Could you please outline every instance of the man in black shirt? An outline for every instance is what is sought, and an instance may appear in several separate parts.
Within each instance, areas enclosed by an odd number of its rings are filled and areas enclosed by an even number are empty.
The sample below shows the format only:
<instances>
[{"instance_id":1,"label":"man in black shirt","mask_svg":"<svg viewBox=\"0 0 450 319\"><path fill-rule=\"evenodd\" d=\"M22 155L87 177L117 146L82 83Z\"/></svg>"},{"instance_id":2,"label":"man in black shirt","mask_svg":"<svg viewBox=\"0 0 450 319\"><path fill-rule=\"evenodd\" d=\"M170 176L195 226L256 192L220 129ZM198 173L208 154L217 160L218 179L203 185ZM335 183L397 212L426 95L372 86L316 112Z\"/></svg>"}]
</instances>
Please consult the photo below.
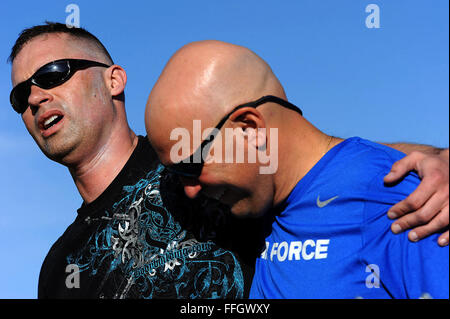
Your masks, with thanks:
<instances>
[{"instance_id":1,"label":"man in black shirt","mask_svg":"<svg viewBox=\"0 0 450 319\"><path fill-rule=\"evenodd\" d=\"M242 298L247 295L252 275L252 262L243 263L234 248L242 249L246 245L238 245L223 236L227 227L233 227L225 212L223 221L210 221L200 202L182 201L174 198L181 189L176 188L176 183L166 176L146 138L137 136L128 126L124 105L125 71L113 62L106 50L96 38L82 29L70 29L61 24L49 24L25 30L16 42L11 56L13 89L10 100L14 108L20 114L30 134L47 157L67 166L84 201L76 219L52 247L41 268L38 298ZM245 257L250 259L251 254L245 253Z\"/></svg>"},{"instance_id":2,"label":"man in black shirt","mask_svg":"<svg viewBox=\"0 0 450 319\"><path fill-rule=\"evenodd\" d=\"M139 136L137 145L133 153L119 174L103 193L92 202L83 204L75 221L52 247L43 264L39 282L39 297L69 298L74 297L87 298L242 298L248 294L247 290L252 274L252 268L242 263L237 254L223 248L216 243L219 238L207 235L206 218L198 221L203 223L203 233L195 232L180 214L194 214L195 203L191 203L183 209L173 207L178 191L158 163L154 153L146 138ZM73 279L72 270L68 265L76 265L81 275L78 282ZM198 205L197 214L207 211Z\"/></svg>"},{"instance_id":3,"label":"man in black shirt","mask_svg":"<svg viewBox=\"0 0 450 319\"><path fill-rule=\"evenodd\" d=\"M78 216L51 248L42 266L39 282L39 298L244 298L248 296L253 270L253 262L258 253L258 236L248 236L250 231L259 232L259 227L248 228L244 221L237 221L217 203L187 200L182 194L182 188L175 179L164 171L146 138L136 136L127 123L124 91L127 79L125 71L113 62L108 52L96 37L82 28L67 28L64 24L50 23L24 30L17 40L11 53L13 89L10 98L13 108L21 115L27 129L44 154L49 158L67 167L83 200ZM256 238L255 242L249 242L247 238Z\"/></svg>"}]
</instances>

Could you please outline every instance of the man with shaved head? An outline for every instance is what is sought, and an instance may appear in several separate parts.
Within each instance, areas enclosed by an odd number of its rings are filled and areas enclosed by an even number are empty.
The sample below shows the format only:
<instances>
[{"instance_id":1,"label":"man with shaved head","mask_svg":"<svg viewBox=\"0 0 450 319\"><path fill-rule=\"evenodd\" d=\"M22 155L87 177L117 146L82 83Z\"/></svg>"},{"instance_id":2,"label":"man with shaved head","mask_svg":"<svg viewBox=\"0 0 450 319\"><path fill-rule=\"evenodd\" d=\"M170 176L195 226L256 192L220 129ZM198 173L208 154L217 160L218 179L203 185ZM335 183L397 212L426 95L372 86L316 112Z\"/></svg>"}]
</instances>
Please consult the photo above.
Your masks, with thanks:
<instances>
[{"instance_id":1,"label":"man with shaved head","mask_svg":"<svg viewBox=\"0 0 450 319\"><path fill-rule=\"evenodd\" d=\"M264 230L265 248L257 261L251 294L255 298L419 298L425 293L435 298L448 298L448 246L440 248L435 242L439 236L441 246L448 244L448 232L439 231L448 225L448 178L443 180L440 200L429 199L437 213L430 225L418 227L412 233L395 236L391 231L387 213L400 215L420 191L418 176L411 172L400 181L400 177L414 167L422 177L421 165L411 166L411 157L418 158L417 152L399 162L387 176L393 164L403 158L404 154L392 148L356 137L345 140L324 134L304 118L301 111L288 101L282 86L268 65L252 51L242 47L217 41L203 41L185 45L170 59L149 96L145 117L148 137L158 156L167 169L180 177L186 195L191 198L204 195L226 204L234 215L242 217L263 217L266 226ZM441 150L432 160L442 160L444 170L448 168L448 150ZM421 146L396 145L399 149L407 151ZM396 222L392 229L399 234L402 223ZM418 242L432 231L437 233ZM263 170L269 164L275 170ZM241 151L245 160L238 158Z\"/></svg>"}]
</instances>

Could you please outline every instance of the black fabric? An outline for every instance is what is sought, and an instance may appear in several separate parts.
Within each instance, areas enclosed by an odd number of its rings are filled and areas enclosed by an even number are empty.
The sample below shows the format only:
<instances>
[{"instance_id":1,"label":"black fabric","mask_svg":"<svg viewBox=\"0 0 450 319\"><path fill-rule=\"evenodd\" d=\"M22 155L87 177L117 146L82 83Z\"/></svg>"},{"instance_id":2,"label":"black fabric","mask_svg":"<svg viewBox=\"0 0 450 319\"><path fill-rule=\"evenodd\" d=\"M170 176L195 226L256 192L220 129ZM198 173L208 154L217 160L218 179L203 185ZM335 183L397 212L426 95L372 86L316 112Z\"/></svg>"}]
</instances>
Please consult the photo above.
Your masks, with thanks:
<instances>
[{"instance_id":1,"label":"black fabric","mask_svg":"<svg viewBox=\"0 0 450 319\"><path fill-rule=\"evenodd\" d=\"M259 225L257 220L237 220L220 204L201 198L194 201L185 197L179 181L165 171L146 138L139 136L138 145L123 169L106 190L92 203L82 205L75 220L53 245L43 263L39 279L38 298L247 298L254 270L254 261L259 252L256 241Z\"/></svg>"}]
</instances>

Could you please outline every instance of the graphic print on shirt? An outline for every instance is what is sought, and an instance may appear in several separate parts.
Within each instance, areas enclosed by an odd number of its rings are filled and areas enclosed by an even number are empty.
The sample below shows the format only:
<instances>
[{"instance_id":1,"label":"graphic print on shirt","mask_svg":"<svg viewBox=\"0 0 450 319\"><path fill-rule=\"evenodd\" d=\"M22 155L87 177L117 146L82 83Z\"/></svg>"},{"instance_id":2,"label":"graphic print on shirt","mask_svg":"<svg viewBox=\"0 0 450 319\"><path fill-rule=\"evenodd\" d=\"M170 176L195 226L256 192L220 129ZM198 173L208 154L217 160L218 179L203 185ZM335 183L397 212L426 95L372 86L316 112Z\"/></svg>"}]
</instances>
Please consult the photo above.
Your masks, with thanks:
<instances>
[{"instance_id":1,"label":"graphic print on shirt","mask_svg":"<svg viewBox=\"0 0 450 319\"><path fill-rule=\"evenodd\" d=\"M239 263L234 254L219 247L211 241L200 242L182 228L164 206L160 194L160 179L163 168L160 164L157 170L153 171L134 185L124 187L124 195L121 200L113 205L111 212L100 218L87 218L87 223L99 222L96 233L91 236L86 245L77 253L67 257L67 264L77 264L81 272L87 272L89 276L97 275L101 267L107 268L102 284L112 279L117 283L117 290L113 298L139 297L146 298L168 297L185 298L242 298L244 290L243 274Z\"/></svg>"}]
</instances>

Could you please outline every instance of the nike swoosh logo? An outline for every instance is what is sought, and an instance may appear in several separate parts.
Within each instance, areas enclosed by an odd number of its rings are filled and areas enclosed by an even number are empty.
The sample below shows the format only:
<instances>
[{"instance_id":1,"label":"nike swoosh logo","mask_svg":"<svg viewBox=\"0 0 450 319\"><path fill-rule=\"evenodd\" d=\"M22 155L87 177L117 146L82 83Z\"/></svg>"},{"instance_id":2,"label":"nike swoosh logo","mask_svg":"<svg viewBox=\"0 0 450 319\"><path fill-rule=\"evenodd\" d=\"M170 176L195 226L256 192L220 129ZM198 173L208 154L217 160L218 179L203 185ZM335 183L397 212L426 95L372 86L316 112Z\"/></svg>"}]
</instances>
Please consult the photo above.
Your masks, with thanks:
<instances>
[{"instance_id":1,"label":"nike swoosh logo","mask_svg":"<svg viewBox=\"0 0 450 319\"><path fill-rule=\"evenodd\" d=\"M316 203L319 208L322 208L326 206L332 201L339 197L340 196L336 196L324 201L321 201L320 199L320 195L318 195Z\"/></svg>"}]
</instances>

